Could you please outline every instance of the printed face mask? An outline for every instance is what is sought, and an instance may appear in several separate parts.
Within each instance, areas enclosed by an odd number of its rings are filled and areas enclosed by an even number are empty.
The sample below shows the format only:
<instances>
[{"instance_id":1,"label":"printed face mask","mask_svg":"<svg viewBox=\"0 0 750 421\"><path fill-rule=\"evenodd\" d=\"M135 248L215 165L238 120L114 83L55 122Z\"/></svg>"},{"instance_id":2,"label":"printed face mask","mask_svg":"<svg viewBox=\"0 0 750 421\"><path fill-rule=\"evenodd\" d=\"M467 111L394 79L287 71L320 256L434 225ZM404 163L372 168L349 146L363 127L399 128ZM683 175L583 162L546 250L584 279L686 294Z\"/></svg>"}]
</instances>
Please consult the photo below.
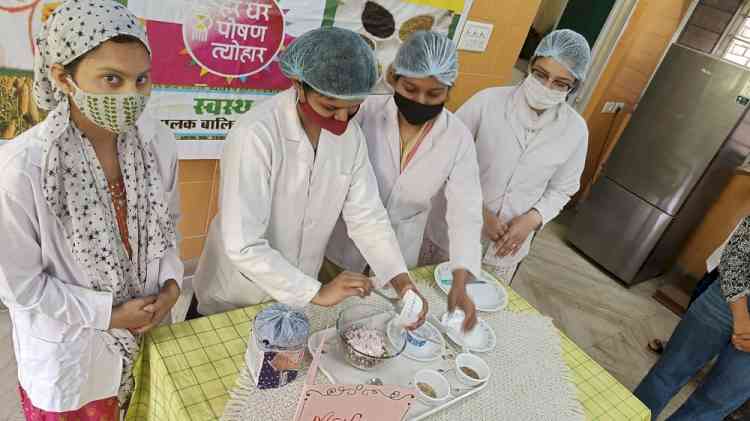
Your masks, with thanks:
<instances>
[{"instance_id":1,"label":"printed face mask","mask_svg":"<svg viewBox=\"0 0 750 421\"><path fill-rule=\"evenodd\" d=\"M399 110L409 124L420 126L439 115L444 107L444 103L433 105L426 105L412 100L403 96L396 91L394 94L394 100Z\"/></svg>"},{"instance_id":2,"label":"printed face mask","mask_svg":"<svg viewBox=\"0 0 750 421\"><path fill-rule=\"evenodd\" d=\"M139 93L111 94L98 94L88 93L80 89L71 78L67 78L73 86L75 92L71 95L74 102L84 115L98 126L117 134L124 132L135 125L137 120L143 112L150 97Z\"/></svg>"},{"instance_id":3,"label":"printed face mask","mask_svg":"<svg viewBox=\"0 0 750 421\"><path fill-rule=\"evenodd\" d=\"M549 88L543 85L537 78L530 74L524 81L522 86L528 105L532 108L538 110L546 110L560 104L565 101L569 93L568 91L560 91Z\"/></svg>"}]
</instances>

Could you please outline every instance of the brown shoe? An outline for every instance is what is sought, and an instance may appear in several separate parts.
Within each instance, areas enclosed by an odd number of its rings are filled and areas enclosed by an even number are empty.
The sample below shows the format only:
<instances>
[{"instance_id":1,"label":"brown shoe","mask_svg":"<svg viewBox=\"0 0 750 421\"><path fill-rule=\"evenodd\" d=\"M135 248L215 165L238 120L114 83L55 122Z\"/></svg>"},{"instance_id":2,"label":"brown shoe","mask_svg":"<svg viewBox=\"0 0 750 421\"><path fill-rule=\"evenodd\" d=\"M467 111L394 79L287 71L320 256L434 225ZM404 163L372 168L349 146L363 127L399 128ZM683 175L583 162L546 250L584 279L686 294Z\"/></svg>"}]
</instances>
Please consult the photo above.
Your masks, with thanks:
<instances>
[{"instance_id":1,"label":"brown shoe","mask_svg":"<svg viewBox=\"0 0 750 421\"><path fill-rule=\"evenodd\" d=\"M663 354L664 350L664 346L661 340L657 339L654 339L649 342L647 346L649 350L658 355L659 355Z\"/></svg>"}]
</instances>

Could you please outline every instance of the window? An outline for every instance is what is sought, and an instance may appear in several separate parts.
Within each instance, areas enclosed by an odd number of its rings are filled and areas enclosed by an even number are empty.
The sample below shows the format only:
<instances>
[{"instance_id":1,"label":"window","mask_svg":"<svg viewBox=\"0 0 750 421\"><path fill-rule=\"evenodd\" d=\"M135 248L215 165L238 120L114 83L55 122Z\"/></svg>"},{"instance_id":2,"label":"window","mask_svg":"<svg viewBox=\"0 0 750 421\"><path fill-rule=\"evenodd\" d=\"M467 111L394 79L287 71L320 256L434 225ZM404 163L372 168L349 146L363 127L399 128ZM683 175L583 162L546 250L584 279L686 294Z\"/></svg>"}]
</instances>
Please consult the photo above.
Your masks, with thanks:
<instances>
[{"instance_id":1,"label":"window","mask_svg":"<svg viewBox=\"0 0 750 421\"><path fill-rule=\"evenodd\" d=\"M745 67L750 68L750 5L746 1L736 15L733 22L729 26L724 35L718 51L724 59Z\"/></svg>"}]
</instances>

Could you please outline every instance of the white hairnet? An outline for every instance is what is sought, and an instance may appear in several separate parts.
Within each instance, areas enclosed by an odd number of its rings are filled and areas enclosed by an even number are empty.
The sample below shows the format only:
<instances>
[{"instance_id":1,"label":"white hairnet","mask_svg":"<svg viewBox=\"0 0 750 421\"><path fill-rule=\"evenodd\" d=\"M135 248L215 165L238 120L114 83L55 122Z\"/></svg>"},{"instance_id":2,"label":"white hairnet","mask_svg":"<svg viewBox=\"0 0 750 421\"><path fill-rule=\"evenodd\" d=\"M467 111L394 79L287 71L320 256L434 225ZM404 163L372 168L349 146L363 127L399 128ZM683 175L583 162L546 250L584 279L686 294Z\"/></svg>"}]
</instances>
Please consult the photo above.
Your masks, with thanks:
<instances>
[{"instance_id":1,"label":"white hairnet","mask_svg":"<svg viewBox=\"0 0 750 421\"><path fill-rule=\"evenodd\" d=\"M421 78L434 77L441 83L448 86L453 86L458 74L458 57L454 42L444 35L430 31L417 31L410 36L399 49L394 62L394 70L396 74L408 77Z\"/></svg>"},{"instance_id":2,"label":"white hairnet","mask_svg":"<svg viewBox=\"0 0 750 421\"><path fill-rule=\"evenodd\" d=\"M548 57L557 61L567 68L579 81L584 81L591 61L591 51L587 41L582 35L574 31L567 29L563 29L554 31L544 37L534 53L534 58L539 57Z\"/></svg>"},{"instance_id":3,"label":"white hairnet","mask_svg":"<svg viewBox=\"0 0 750 421\"><path fill-rule=\"evenodd\" d=\"M280 55L281 70L287 77L304 82L323 95L343 100L362 99L369 95L378 78L375 55L372 50L359 34L346 29L329 27L312 30L299 37Z\"/></svg>"}]
</instances>

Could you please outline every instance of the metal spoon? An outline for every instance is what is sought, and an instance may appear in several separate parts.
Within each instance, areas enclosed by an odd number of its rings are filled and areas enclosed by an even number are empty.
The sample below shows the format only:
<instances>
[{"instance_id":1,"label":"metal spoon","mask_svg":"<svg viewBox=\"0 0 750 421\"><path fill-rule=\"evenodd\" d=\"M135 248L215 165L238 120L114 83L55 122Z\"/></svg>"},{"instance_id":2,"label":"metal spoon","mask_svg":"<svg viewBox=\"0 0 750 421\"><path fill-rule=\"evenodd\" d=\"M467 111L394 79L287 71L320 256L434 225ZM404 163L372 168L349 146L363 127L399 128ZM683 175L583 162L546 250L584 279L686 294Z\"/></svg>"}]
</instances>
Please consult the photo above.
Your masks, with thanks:
<instances>
[{"instance_id":1,"label":"metal spoon","mask_svg":"<svg viewBox=\"0 0 750 421\"><path fill-rule=\"evenodd\" d=\"M373 289L372 291L377 295L379 296L391 304L395 312L398 313L401 311L401 306L400 299L386 296L384 293L377 289Z\"/></svg>"}]
</instances>

